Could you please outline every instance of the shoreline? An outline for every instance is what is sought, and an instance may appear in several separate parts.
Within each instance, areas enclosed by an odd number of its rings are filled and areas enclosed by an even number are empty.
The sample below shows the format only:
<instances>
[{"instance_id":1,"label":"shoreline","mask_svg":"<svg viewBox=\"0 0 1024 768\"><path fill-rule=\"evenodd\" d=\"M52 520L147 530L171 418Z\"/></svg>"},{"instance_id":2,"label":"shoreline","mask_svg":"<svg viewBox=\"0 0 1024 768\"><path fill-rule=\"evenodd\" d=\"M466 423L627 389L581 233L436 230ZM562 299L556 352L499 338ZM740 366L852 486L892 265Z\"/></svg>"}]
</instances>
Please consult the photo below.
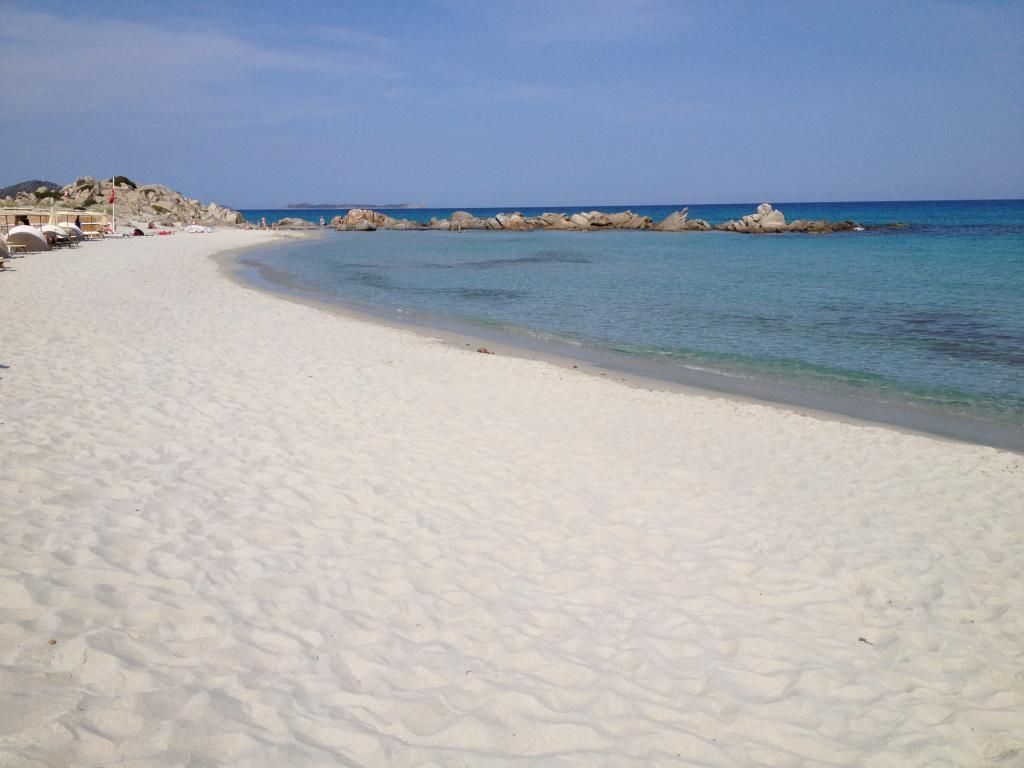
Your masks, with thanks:
<instances>
[{"instance_id":1,"label":"shoreline","mask_svg":"<svg viewBox=\"0 0 1024 768\"><path fill-rule=\"evenodd\" d=\"M426 336L289 301L224 276L225 253L274 243L266 232L221 232L100 242L18 258L0 280L6 322L0 325L0 439L8 449L0 476L0 763L15 765L423 765L556 763L622 766L858 765L1000 764L1024 751L1022 648L1024 591L1024 459L1007 451L809 415L737 399L651 390L511 355L485 355Z\"/></svg>"},{"instance_id":2,"label":"shoreline","mask_svg":"<svg viewBox=\"0 0 1024 768\"><path fill-rule=\"evenodd\" d=\"M604 377L643 389L709 397L717 397L788 410L795 413L852 424L889 428L903 432L1024 454L1024 431L900 404L895 405L825 392L791 382L782 383L736 377L714 371L667 364L583 345L575 346L495 329L479 328L457 319L412 312L399 314L328 295L295 283L289 276L265 265L244 260L244 252L225 259L216 258L228 276L248 288L360 321L412 332L426 338L438 338L455 347L485 347L494 352L523 359L541 361L564 369ZM298 239L318 240L324 235L313 232ZM246 252L265 250L259 246Z\"/></svg>"}]
</instances>

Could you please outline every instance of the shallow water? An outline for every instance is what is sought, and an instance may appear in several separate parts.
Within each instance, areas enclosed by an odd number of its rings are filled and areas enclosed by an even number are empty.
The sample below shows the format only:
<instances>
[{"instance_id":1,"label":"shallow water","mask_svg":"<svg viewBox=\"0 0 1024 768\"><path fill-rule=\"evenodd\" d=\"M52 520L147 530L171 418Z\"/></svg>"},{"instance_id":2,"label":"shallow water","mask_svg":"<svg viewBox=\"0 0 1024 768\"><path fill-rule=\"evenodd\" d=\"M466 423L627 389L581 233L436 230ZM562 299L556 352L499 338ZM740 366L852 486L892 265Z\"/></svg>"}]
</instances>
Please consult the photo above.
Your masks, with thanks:
<instances>
[{"instance_id":1,"label":"shallow water","mask_svg":"<svg viewBox=\"0 0 1024 768\"><path fill-rule=\"evenodd\" d=\"M756 237L728 233L576 232L421 232L325 233L324 238L247 255L245 263L271 270L291 287L321 298L425 324L453 322L530 343L549 342L582 356L599 352L633 370L684 381L695 372L743 383L742 392L904 424L898 414L916 415L907 425L1008 447L1024 449L1024 201L904 203L779 204L789 218L853 219L872 226L902 221L908 227L818 236L792 234ZM745 206L691 206L691 215L718 221L751 211ZM450 211L390 211L395 216L424 219ZM674 207L632 208L660 219Z\"/></svg>"}]
</instances>

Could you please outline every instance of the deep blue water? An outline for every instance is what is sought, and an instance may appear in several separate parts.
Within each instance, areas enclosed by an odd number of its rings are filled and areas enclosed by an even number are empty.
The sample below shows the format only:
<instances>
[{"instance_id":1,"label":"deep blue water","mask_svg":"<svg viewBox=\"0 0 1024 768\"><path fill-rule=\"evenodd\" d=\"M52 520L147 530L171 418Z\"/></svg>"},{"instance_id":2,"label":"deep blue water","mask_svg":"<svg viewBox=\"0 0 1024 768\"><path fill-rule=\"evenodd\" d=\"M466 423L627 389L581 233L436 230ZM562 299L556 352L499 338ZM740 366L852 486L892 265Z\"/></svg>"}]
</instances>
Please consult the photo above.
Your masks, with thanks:
<instances>
[{"instance_id":1,"label":"deep blue water","mask_svg":"<svg viewBox=\"0 0 1024 768\"><path fill-rule=\"evenodd\" d=\"M852 219L870 226L901 222L907 227L820 236L792 234L754 237L728 233L574 232L425 232L325 233L323 238L246 255L253 279L259 266L276 280L317 297L429 325L449 322L523 341L549 341L584 358L594 352L628 362L630 368L669 378L915 426L1024 450L1024 201L970 201L807 204L777 204L788 218ZM753 211L755 204L732 206L690 206L691 216L718 222ZM448 215L453 209L388 210L389 215L424 220ZM659 219L682 206L604 206L603 210L631 209ZM244 211L251 218L302 214L314 221L335 211ZM552 209L505 208L531 214ZM468 209L479 215L492 215L497 209ZM719 387L714 378L734 383Z\"/></svg>"}]
</instances>

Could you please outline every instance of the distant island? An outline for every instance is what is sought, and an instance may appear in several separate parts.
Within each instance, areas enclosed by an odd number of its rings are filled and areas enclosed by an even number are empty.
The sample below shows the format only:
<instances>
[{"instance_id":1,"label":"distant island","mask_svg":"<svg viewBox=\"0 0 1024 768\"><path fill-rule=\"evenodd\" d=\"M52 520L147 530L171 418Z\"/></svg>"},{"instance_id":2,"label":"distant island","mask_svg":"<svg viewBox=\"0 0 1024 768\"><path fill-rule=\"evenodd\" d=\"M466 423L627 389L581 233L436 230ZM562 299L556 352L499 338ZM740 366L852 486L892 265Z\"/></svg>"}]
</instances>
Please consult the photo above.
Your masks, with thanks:
<instances>
[{"instance_id":1,"label":"distant island","mask_svg":"<svg viewBox=\"0 0 1024 768\"><path fill-rule=\"evenodd\" d=\"M301 202L286 205L285 209L350 209L354 208L363 209L404 209L421 208L428 207L420 204L400 203L375 204L367 203L315 203Z\"/></svg>"}]
</instances>

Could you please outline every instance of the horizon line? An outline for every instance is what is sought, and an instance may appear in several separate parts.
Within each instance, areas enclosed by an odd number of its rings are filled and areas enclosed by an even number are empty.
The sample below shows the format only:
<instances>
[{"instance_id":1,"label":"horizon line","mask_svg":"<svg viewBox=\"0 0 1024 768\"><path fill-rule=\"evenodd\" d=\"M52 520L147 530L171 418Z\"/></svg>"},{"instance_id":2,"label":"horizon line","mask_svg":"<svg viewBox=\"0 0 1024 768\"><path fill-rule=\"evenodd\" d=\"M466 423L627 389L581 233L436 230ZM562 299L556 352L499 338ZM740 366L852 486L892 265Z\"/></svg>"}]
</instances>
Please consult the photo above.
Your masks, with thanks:
<instances>
[{"instance_id":1,"label":"horizon line","mask_svg":"<svg viewBox=\"0 0 1024 768\"><path fill-rule=\"evenodd\" d=\"M941 202L1024 202L1024 197L978 197L976 198L926 198L904 199L897 198L869 200L865 199L835 200L789 200L776 203L764 200L759 203L751 201L671 203L591 203L586 205L568 204L469 205L456 206L446 205L418 205L403 203L393 203L362 206L367 209L444 210L500 209L533 208L575 208L581 210L588 208L664 208L698 206L758 205L766 201L774 207L778 205L813 205L872 203L918 203ZM345 205L327 208L320 206L295 208L285 205L280 207L230 206L234 210L294 210L340 210L354 207Z\"/></svg>"}]
</instances>

